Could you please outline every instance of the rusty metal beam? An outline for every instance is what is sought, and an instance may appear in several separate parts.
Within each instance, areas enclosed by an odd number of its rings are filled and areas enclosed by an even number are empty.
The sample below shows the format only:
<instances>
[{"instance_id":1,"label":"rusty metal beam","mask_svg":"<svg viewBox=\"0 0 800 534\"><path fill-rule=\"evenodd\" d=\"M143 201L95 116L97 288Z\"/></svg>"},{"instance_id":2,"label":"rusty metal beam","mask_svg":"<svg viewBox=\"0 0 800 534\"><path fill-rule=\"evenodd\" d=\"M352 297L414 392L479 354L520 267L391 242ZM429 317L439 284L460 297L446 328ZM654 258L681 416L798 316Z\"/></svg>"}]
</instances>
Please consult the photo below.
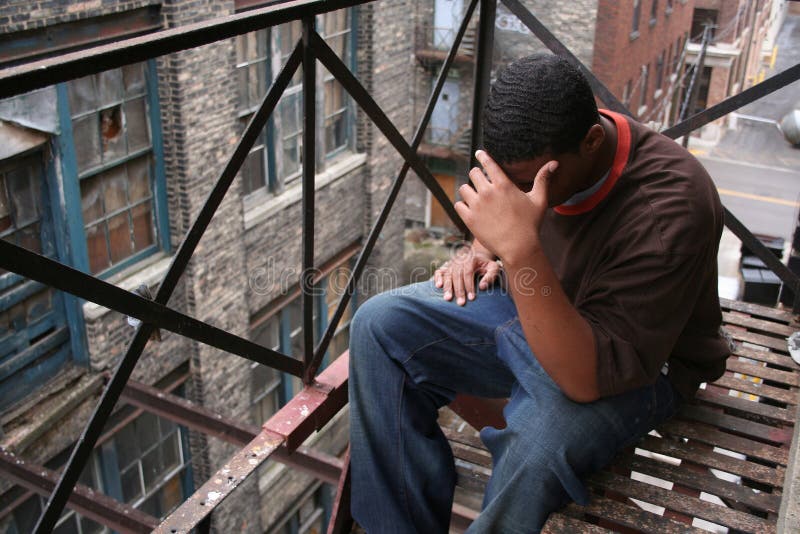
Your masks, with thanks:
<instances>
[{"instance_id":1,"label":"rusty metal beam","mask_svg":"<svg viewBox=\"0 0 800 534\"><path fill-rule=\"evenodd\" d=\"M279 453L282 444L286 444L290 453L314 431L325 425L347 402L348 354L344 353L319 375L313 384L306 387L268 421L258 435L228 461L202 486L154 530L157 534L170 534L187 533L199 524L250 475L262 464Z\"/></svg>"},{"instance_id":2,"label":"rusty metal beam","mask_svg":"<svg viewBox=\"0 0 800 534\"><path fill-rule=\"evenodd\" d=\"M121 397L123 401L193 430L241 447L246 445L256 437L261 430L258 426L232 421L214 412L183 398L151 386L130 380L123 391ZM337 484L344 462L335 456L301 446L291 453L284 443L275 451L273 459L308 473L330 484Z\"/></svg>"},{"instance_id":3,"label":"rusty metal beam","mask_svg":"<svg viewBox=\"0 0 800 534\"><path fill-rule=\"evenodd\" d=\"M158 524L158 519L128 505L119 502L82 484L76 484L68 499L68 506L80 514L112 529L118 532L136 534L151 532ZM7 477L26 489L45 497L49 496L56 484L58 475L46 467L28 462L7 451L0 450L0 469Z\"/></svg>"},{"instance_id":4,"label":"rusty metal beam","mask_svg":"<svg viewBox=\"0 0 800 534\"><path fill-rule=\"evenodd\" d=\"M293 0L271 5L263 8L186 25L85 50L25 64L0 71L0 99L24 93L29 91L102 71L231 38L238 35L314 15L367 3L374 0Z\"/></svg>"}]
</instances>

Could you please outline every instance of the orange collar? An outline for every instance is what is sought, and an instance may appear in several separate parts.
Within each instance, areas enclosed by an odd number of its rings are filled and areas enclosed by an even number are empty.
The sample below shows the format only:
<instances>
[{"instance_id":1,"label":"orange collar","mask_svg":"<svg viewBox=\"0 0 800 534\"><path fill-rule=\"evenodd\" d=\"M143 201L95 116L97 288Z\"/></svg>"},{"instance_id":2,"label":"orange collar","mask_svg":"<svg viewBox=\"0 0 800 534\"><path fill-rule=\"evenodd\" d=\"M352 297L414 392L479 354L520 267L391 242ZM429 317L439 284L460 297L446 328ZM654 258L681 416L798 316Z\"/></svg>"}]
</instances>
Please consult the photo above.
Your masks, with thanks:
<instances>
[{"instance_id":1,"label":"orange collar","mask_svg":"<svg viewBox=\"0 0 800 534\"><path fill-rule=\"evenodd\" d=\"M630 126L626 118L620 114L606 110L600 110L600 112L613 120L617 130L617 145L613 162L608 177L600 188L590 196L577 204L571 205L560 205L553 208L555 212L561 215L577 215L586 213L598 205L608 194L616 183L628 161L631 142Z\"/></svg>"}]
</instances>

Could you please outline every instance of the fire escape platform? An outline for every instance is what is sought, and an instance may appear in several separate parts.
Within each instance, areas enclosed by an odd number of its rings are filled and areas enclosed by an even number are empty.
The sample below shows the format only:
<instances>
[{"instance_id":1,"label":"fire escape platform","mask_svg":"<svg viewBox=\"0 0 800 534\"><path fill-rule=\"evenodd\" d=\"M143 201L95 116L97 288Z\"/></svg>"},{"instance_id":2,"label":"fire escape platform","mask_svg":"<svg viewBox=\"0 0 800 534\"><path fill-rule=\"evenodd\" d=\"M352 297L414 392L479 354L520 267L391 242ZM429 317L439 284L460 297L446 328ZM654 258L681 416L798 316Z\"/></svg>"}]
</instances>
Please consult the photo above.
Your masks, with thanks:
<instances>
[{"instance_id":1,"label":"fire escape platform","mask_svg":"<svg viewBox=\"0 0 800 534\"><path fill-rule=\"evenodd\" d=\"M800 368L788 354L786 338L800 327L796 317L787 311L736 301L722 300L725 327L738 343L722 378L698 391L695 400L682 408L677 416L619 455L609 467L587 478L593 501L587 506L571 504L551 516L544 532L684 532L715 528L704 521L738 532L765 533L800 529L800 482L796 474L798 459L796 422L800 381ZM462 524L479 510L483 492L491 472L491 457L479 439L477 431L452 411L445 410L440 421L455 453L458 476L456 499L458 509L464 509ZM475 411L468 413L458 406L453 407L475 423Z\"/></svg>"}]
</instances>

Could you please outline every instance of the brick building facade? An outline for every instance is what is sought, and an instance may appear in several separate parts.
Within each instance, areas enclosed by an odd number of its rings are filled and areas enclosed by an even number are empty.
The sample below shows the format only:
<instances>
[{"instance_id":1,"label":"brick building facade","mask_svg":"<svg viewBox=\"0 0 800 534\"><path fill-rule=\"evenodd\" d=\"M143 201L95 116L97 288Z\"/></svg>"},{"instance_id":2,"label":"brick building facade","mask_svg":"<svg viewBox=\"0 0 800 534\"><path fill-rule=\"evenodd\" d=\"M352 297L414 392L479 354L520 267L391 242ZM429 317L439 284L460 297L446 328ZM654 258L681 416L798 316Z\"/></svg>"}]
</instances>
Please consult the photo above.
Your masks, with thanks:
<instances>
[{"instance_id":1,"label":"brick building facade","mask_svg":"<svg viewBox=\"0 0 800 534\"><path fill-rule=\"evenodd\" d=\"M30 246L64 262L132 291L144 284L153 292L231 152L248 119L297 37L297 24L286 24L52 87L0 103L0 144L13 147L0 155L0 237ZM299 279L301 264L300 156L302 95L297 76L215 215L169 304L189 315L288 354L301 354ZM27 460L57 468L80 433L101 392L104 373L113 370L134 332L125 317L103 307L37 288L13 274L0 272L0 343L3 361L17 361L23 351L4 342L24 337L39 358L20 363L18 372L1 378L18 389L2 390L2 446ZM372 123L344 95L341 87L318 64L315 263L322 271L316 303L317 336L326 325L358 246L377 215L402 161ZM235 447L120 403L81 482L161 518L223 464ZM238 0L12 1L0 5L0 63L6 66L125 37L206 20L258 6L258 2ZM161 332L161 342L150 341L132 379L174 391L232 420L259 425L300 388L298 380L169 332ZM374 3L316 18L318 31L349 65L405 136L411 135L411 84L397 83L409 75L412 42L397 35L412 35L409 1ZM218 532L299 532L322 523L332 494L312 478L271 462L213 514ZM388 221L371 262L371 272L354 301L395 283L400 277L392 268L402 263L402 209ZM1 477L2 529L26 533L43 502L36 496L21 501L21 490ZM347 442L346 410L315 438L318 449L340 455ZM94 532L96 525L70 512L61 522L66 531ZM347 347L347 316L329 351L331 359ZM58 333L58 350L40 345L42 316L49 322L48 339ZM14 290L24 285L27 297Z\"/></svg>"}]
</instances>

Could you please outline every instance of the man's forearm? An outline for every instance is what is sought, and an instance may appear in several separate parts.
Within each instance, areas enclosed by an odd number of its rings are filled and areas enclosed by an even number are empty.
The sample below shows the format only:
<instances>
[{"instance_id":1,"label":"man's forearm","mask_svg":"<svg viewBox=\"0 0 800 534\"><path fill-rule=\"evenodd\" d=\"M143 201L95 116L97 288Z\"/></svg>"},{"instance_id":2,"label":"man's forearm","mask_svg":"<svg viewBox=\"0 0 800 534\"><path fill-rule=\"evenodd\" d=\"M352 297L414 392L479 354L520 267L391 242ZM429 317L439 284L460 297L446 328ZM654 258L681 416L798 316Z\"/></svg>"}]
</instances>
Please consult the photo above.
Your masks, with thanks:
<instances>
[{"instance_id":1,"label":"man's forearm","mask_svg":"<svg viewBox=\"0 0 800 534\"><path fill-rule=\"evenodd\" d=\"M529 346L544 369L568 397L577 402L591 402L599 397L597 381L597 359L594 335L589 324L578 312L567 297L547 258L541 250L536 250L526 257L504 262L510 290L518 312L522 328Z\"/></svg>"}]
</instances>

